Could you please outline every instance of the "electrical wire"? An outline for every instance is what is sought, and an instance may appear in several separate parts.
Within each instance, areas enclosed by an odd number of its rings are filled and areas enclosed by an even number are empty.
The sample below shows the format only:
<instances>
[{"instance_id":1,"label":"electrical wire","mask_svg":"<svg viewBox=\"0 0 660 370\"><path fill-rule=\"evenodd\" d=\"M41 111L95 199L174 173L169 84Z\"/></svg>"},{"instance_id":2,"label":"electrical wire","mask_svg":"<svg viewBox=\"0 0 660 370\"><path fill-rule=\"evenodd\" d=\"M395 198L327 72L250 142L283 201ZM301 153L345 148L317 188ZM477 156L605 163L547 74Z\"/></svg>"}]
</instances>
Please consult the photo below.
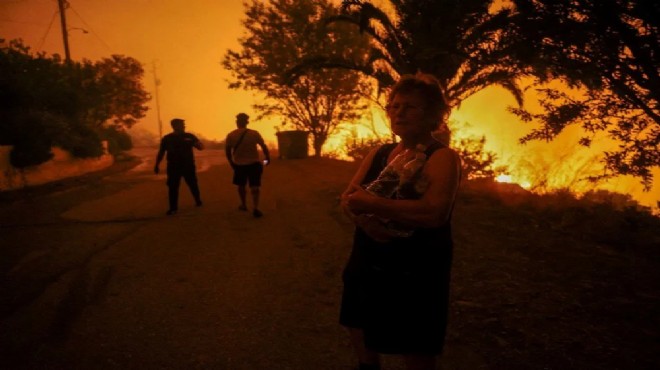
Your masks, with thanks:
<instances>
[{"instance_id":1,"label":"electrical wire","mask_svg":"<svg viewBox=\"0 0 660 370\"><path fill-rule=\"evenodd\" d=\"M85 26L85 30L86 29L96 37L111 54L114 54L112 50L108 45L93 29L80 15L76 10L72 7L70 2L67 2L68 8L69 9L74 13Z\"/></svg>"},{"instance_id":2,"label":"electrical wire","mask_svg":"<svg viewBox=\"0 0 660 370\"><path fill-rule=\"evenodd\" d=\"M60 11L55 11L52 16L47 29L40 42L36 50L38 52L40 51L45 41L45 40L49 33L51 29L53 23L55 19L59 12Z\"/></svg>"}]
</instances>

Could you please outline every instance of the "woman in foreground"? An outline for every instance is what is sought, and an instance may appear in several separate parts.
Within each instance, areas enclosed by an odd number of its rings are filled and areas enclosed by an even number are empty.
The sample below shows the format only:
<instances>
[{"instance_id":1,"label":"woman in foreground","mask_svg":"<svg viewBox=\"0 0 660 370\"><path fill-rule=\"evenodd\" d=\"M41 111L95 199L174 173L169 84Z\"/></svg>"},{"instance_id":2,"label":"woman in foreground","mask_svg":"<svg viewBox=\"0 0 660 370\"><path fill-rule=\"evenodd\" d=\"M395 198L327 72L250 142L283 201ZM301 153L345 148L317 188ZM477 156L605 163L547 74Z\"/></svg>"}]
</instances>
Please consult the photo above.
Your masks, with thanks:
<instances>
[{"instance_id":1,"label":"woman in foreground","mask_svg":"<svg viewBox=\"0 0 660 370\"><path fill-rule=\"evenodd\" d=\"M435 369L437 356L441 353L446 332L452 246L450 219L460 178L460 159L456 152L437 141L432 135L445 120L449 110L437 81L431 75L418 74L413 76L404 76L392 89L388 99L387 112L392 131L400 138L400 142L376 147L367 155L342 197L342 206L356 224L352 253L345 268L340 323L348 329L362 369L380 369L379 353L402 355L409 370Z\"/></svg>"}]
</instances>

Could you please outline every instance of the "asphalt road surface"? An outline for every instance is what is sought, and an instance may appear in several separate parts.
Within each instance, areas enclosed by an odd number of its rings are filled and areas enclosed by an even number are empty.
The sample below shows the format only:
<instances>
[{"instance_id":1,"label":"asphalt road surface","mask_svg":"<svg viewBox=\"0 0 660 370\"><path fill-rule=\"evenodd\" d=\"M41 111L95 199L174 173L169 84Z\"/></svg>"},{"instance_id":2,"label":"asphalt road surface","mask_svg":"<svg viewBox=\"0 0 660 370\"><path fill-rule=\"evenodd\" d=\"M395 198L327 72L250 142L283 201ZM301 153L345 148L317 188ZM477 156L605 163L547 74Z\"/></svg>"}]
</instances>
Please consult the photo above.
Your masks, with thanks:
<instances>
[{"instance_id":1,"label":"asphalt road surface","mask_svg":"<svg viewBox=\"0 0 660 370\"><path fill-rule=\"evenodd\" d=\"M0 368L12 369L350 369L354 362L347 337L337 322L342 268L350 246L350 227L337 208L336 197L353 173L334 169L332 161L309 159L294 161L276 160L265 169L262 202L263 218L254 219L249 212L239 212L236 191L231 184L231 172L220 151L207 150L197 155L203 207L196 207L185 183L181 184L179 214L166 217L167 201L165 176L152 174L154 150L135 150L145 161L131 170L102 176L91 176L41 192L31 192L0 201L0 298Z\"/></svg>"},{"instance_id":2,"label":"asphalt road surface","mask_svg":"<svg viewBox=\"0 0 660 370\"><path fill-rule=\"evenodd\" d=\"M136 167L134 161L120 162L108 170L46 186L0 196L0 369L275 369L314 370L353 369L355 363L346 333L338 324L342 269L350 251L352 226L339 210L336 199L354 173L355 165L330 159L276 160L264 170L262 201L263 219L238 210L238 198L222 151L205 150L197 155L203 206L197 208L185 184L181 186L179 213L168 217L165 176L152 174L156 149L138 149L133 152L144 160ZM607 245L552 227L551 219L532 207L508 207L498 195L465 188L454 213L454 235L457 245L452 274L452 297L446 347L438 367L443 370L616 369L658 369L657 313L658 287L657 249L652 240L635 248ZM403 370L400 357L384 357L383 370Z\"/></svg>"}]
</instances>

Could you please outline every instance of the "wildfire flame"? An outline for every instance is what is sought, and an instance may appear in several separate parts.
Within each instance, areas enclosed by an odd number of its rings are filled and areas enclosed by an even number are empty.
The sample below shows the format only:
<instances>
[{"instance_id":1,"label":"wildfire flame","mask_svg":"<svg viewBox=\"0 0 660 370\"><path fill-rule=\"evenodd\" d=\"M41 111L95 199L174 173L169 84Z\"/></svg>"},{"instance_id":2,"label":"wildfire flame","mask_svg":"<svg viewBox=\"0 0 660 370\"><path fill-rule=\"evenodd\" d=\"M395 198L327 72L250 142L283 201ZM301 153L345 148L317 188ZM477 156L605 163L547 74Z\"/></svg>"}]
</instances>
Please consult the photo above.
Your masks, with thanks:
<instances>
[{"instance_id":1,"label":"wildfire flame","mask_svg":"<svg viewBox=\"0 0 660 370\"><path fill-rule=\"evenodd\" d=\"M495 178L495 181L502 183L514 183L519 185L523 188L529 190L532 186L532 185L529 181L523 180L514 180L514 179L511 175L505 174L501 174Z\"/></svg>"},{"instance_id":2,"label":"wildfire flame","mask_svg":"<svg viewBox=\"0 0 660 370\"><path fill-rule=\"evenodd\" d=\"M594 190L604 190L631 195L641 204L652 208L657 212L657 193L643 191L638 179L621 177L597 183L589 182L587 178L602 175L602 165L598 156L611 142L595 139L593 144L589 149L576 144L582 134L577 127L568 128L553 142L533 142L522 145L517 140L526 134L530 128L506 111L506 106L516 104L513 100L507 100L506 95L496 88L488 88L465 101L453 112L450 118L451 135L455 139L486 137L484 150L495 154L494 167L503 167L504 173L495 178L496 182L517 184L523 188L534 192L543 193L561 189L566 189L578 195ZM373 108L370 115L361 124L346 126L352 128L359 138L367 139L374 136L374 128L380 138L390 135L386 116L377 108ZM334 152L337 158L350 159L342 153L347 135L340 134L330 138L324 149L325 153ZM654 190L660 183L660 171L655 171L657 175Z\"/></svg>"}]
</instances>

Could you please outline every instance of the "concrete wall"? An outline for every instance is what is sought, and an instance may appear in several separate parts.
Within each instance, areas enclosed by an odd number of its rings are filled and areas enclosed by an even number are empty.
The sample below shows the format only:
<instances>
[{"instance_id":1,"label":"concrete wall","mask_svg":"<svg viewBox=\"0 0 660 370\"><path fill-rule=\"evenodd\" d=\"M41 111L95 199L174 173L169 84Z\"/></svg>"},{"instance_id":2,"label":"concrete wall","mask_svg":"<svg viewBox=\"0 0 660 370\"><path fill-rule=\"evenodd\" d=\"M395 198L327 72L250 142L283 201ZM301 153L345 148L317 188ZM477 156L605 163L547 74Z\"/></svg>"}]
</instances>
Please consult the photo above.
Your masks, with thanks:
<instances>
[{"instance_id":1,"label":"concrete wall","mask_svg":"<svg viewBox=\"0 0 660 370\"><path fill-rule=\"evenodd\" d=\"M70 177L80 176L86 173L97 171L108 167L114 163L114 159L109 153L97 158L81 159L72 157L71 154L57 147L53 147L52 151L54 155L52 159L37 166L32 166L21 170L13 167L10 163L9 156L12 146L0 146L0 191L13 190L42 184Z\"/></svg>"}]
</instances>

